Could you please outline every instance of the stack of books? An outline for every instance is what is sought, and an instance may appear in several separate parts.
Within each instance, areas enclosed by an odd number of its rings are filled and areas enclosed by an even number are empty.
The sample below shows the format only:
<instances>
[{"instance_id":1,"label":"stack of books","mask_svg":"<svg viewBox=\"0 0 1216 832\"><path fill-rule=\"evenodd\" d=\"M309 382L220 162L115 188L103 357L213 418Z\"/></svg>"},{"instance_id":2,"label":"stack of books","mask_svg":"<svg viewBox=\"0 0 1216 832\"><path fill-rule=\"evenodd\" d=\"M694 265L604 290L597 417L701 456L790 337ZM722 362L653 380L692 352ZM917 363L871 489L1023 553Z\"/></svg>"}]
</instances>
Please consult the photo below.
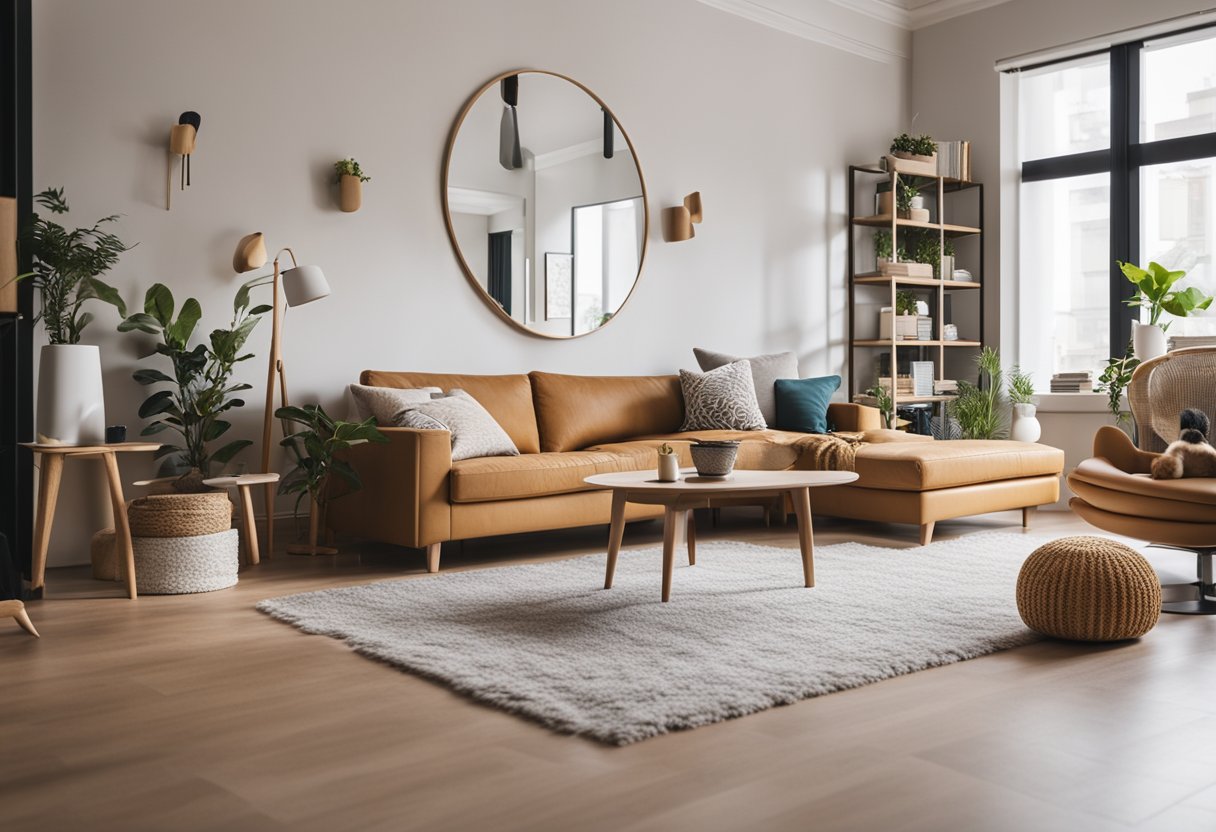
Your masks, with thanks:
<instances>
[{"instance_id":1,"label":"stack of books","mask_svg":"<svg viewBox=\"0 0 1216 832\"><path fill-rule=\"evenodd\" d=\"M957 395L958 391L958 384L957 380L947 379L940 379L934 381L933 390L934 395Z\"/></svg>"},{"instance_id":2,"label":"stack of books","mask_svg":"<svg viewBox=\"0 0 1216 832\"><path fill-rule=\"evenodd\" d=\"M938 141L937 171L938 175L968 182L971 180L971 158L970 141Z\"/></svg>"},{"instance_id":3,"label":"stack of books","mask_svg":"<svg viewBox=\"0 0 1216 832\"><path fill-rule=\"evenodd\" d=\"M1069 393L1092 392L1093 388L1092 372L1088 371L1081 372L1067 372L1054 374L1050 384L1050 392L1055 393Z\"/></svg>"},{"instance_id":4,"label":"stack of books","mask_svg":"<svg viewBox=\"0 0 1216 832\"><path fill-rule=\"evenodd\" d=\"M1180 335L1168 337L1167 348L1170 351L1192 347L1203 347L1216 346L1216 336L1205 336L1201 335L1187 336Z\"/></svg>"},{"instance_id":5,"label":"stack of books","mask_svg":"<svg viewBox=\"0 0 1216 832\"><path fill-rule=\"evenodd\" d=\"M926 316L919 316L917 322L917 340L933 340L933 318Z\"/></svg>"}]
</instances>

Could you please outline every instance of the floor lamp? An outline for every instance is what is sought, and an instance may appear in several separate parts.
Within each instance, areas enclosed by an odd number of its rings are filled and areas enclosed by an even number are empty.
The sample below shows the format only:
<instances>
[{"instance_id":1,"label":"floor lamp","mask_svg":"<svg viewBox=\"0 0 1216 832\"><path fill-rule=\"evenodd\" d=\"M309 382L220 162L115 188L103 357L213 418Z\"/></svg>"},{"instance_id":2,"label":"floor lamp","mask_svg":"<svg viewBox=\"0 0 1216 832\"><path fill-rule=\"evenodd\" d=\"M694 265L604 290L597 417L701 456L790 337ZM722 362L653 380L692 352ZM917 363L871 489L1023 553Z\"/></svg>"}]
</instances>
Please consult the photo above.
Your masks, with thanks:
<instances>
[{"instance_id":1,"label":"floor lamp","mask_svg":"<svg viewBox=\"0 0 1216 832\"><path fill-rule=\"evenodd\" d=\"M299 265L291 248L283 248L276 254L273 264L272 330L262 442L261 471L271 473L272 431L275 407L275 389L277 380L282 407L289 405L281 341L285 307L280 298L290 307L302 306L330 295L330 288L321 269L314 265ZM263 233L256 232L243 238L238 245L233 264L238 274L263 267L268 259ZM277 483L265 484L265 505L267 517L267 557L272 556L274 537L274 506ZM280 272L280 258L285 251L292 260L292 268Z\"/></svg>"}]
</instances>

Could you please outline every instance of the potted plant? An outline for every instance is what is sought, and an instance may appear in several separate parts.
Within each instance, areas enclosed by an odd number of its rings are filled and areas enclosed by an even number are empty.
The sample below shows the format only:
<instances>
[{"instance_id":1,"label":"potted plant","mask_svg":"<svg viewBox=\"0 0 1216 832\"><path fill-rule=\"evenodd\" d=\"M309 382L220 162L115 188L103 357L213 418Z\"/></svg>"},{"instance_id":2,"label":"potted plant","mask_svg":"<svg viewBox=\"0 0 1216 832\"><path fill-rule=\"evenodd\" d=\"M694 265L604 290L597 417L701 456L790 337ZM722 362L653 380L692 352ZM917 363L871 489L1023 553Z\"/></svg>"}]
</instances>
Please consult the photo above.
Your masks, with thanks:
<instances>
[{"instance_id":1,"label":"potted plant","mask_svg":"<svg viewBox=\"0 0 1216 832\"><path fill-rule=\"evenodd\" d=\"M1005 437L1001 414L1003 372L998 351L986 346L976 358L980 373L979 385L962 380L958 383L959 391L952 408L954 418L958 423L963 439L1000 439Z\"/></svg>"},{"instance_id":2,"label":"potted plant","mask_svg":"<svg viewBox=\"0 0 1216 832\"><path fill-rule=\"evenodd\" d=\"M894 429L894 403L890 391L885 385L876 382L872 387L866 390L865 394L872 397L875 401L875 407L879 410L882 423L885 429Z\"/></svg>"},{"instance_id":3,"label":"potted plant","mask_svg":"<svg viewBox=\"0 0 1216 832\"><path fill-rule=\"evenodd\" d=\"M881 314L880 327L880 339L890 339L892 335L892 325L894 329L894 336L896 340L916 340L918 336L917 326L919 317L919 305L915 295L911 292L905 291L896 292L895 307L893 312L884 310Z\"/></svg>"},{"instance_id":4,"label":"potted plant","mask_svg":"<svg viewBox=\"0 0 1216 832\"><path fill-rule=\"evenodd\" d=\"M290 450L297 463L280 483L279 494L297 494L295 508L297 512L301 501L307 496L310 504L309 538L307 546L292 545L287 547L288 553L313 555L338 553L335 548L317 545L319 532L326 527L326 514L329 503L334 499L354 493L362 488L361 480L353 467L335 454L352 446L369 442L383 444L390 440L377 429L374 416L357 423L332 419L319 405L306 405L302 407L284 406L275 410L275 417L303 428L286 436L280 444ZM339 491L334 475L346 486L346 491Z\"/></svg>"},{"instance_id":5,"label":"potted plant","mask_svg":"<svg viewBox=\"0 0 1216 832\"><path fill-rule=\"evenodd\" d=\"M673 448L667 443L662 443L658 449L658 462L657 479L662 482L675 482L679 480L679 469L678 458Z\"/></svg>"},{"instance_id":6,"label":"potted plant","mask_svg":"<svg viewBox=\"0 0 1216 832\"><path fill-rule=\"evenodd\" d=\"M1031 374L1016 364L1010 371L1008 377L1008 397L1012 407L1012 416L1010 436L1014 441L1036 442L1041 435L1041 426L1036 416L1037 408L1034 396L1034 386Z\"/></svg>"},{"instance_id":7,"label":"potted plant","mask_svg":"<svg viewBox=\"0 0 1216 832\"><path fill-rule=\"evenodd\" d=\"M898 181L896 192L897 215L901 218L908 219L912 217L912 209L923 207L923 198L919 196L917 190L905 180Z\"/></svg>"},{"instance_id":8,"label":"potted plant","mask_svg":"<svg viewBox=\"0 0 1216 832\"><path fill-rule=\"evenodd\" d=\"M361 206L362 183L370 180L370 176L364 174L359 163L353 158L347 158L335 162L334 166L340 190L340 207L343 212L357 212Z\"/></svg>"},{"instance_id":9,"label":"potted plant","mask_svg":"<svg viewBox=\"0 0 1216 832\"><path fill-rule=\"evenodd\" d=\"M203 313L197 300L189 297L175 316L173 293L163 284L154 284L146 293L143 312L131 314L119 325L119 331L140 331L161 337L154 352L169 359L171 374L149 368L137 370L132 377L142 385L169 384L169 388L156 390L139 406L139 417L152 420L140 433L146 437L170 430L180 434L181 444L163 444L155 455L162 460L162 473L182 474L173 484L174 491L189 494L207 490L201 481L212 475L212 465L226 465L239 451L253 443L248 439L235 439L213 450L213 444L227 434L232 424L222 417L245 402L233 395L252 388L248 383L231 383L236 365L254 356L244 351L246 341L262 315L272 309L267 304L250 308L250 290L269 281L261 276L242 285L235 295L232 319L227 327L214 329L207 341L190 345Z\"/></svg>"},{"instance_id":10,"label":"potted plant","mask_svg":"<svg viewBox=\"0 0 1216 832\"><path fill-rule=\"evenodd\" d=\"M115 306L123 317L127 308L116 290L100 279L130 247L105 228L117 220L117 214L101 218L90 227L70 230L36 212L27 233L33 260L33 271L13 280L30 278L40 294L41 306L36 320L42 320L50 344L41 348L37 400L37 442L49 444L98 444L105 441L105 419L99 347L80 344L83 332L94 317L84 306L93 299ZM63 188L50 188L35 196L35 201L52 214L66 214L69 209Z\"/></svg>"},{"instance_id":11,"label":"potted plant","mask_svg":"<svg viewBox=\"0 0 1216 832\"><path fill-rule=\"evenodd\" d=\"M1175 289L1174 285L1187 274L1184 270L1170 271L1156 262L1150 262L1148 270L1126 262L1116 261L1124 275L1136 288L1135 296L1125 302L1130 307L1147 309L1149 313L1149 324L1138 324L1133 331L1134 356L1142 362L1166 353L1165 330L1169 325L1160 323L1161 313L1166 312L1175 317L1186 317L1194 311L1207 309L1211 305L1213 298L1205 295L1196 288Z\"/></svg>"},{"instance_id":12,"label":"potted plant","mask_svg":"<svg viewBox=\"0 0 1216 832\"><path fill-rule=\"evenodd\" d=\"M1108 408L1115 419L1115 424L1125 430L1134 429L1130 413L1122 409L1122 399L1124 391L1130 383L1134 370L1142 362L1132 354L1133 344L1129 343L1122 357L1109 359L1105 368L1099 377L1098 391L1106 393L1108 397Z\"/></svg>"},{"instance_id":13,"label":"potted plant","mask_svg":"<svg viewBox=\"0 0 1216 832\"><path fill-rule=\"evenodd\" d=\"M905 132L894 138L890 146L890 164L897 172L919 175L935 176L937 172L937 143L927 135L913 136Z\"/></svg>"}]
</instances>

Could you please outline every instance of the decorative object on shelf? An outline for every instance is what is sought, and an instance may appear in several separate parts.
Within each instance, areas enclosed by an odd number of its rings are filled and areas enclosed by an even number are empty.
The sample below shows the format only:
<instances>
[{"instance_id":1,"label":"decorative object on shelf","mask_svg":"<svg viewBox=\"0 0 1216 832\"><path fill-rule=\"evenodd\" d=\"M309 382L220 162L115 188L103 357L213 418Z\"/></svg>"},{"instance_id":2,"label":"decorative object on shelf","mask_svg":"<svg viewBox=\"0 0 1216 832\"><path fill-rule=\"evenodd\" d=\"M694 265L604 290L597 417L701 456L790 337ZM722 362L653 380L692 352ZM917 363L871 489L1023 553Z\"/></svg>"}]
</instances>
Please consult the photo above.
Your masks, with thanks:
<instances>
[{"instance_id":1,"label":"decorative object on shelf","mask_svg":"<svg viewBox=\"0 0 1216 832\"><path fill-rule=\"evenodd\" d=\"M1147 270L1126 262L1116 261L1125 276L1136 288L1135 296L1125 302L1127 306L1149 311L1149 320L1147 324L1137 323L1133 330L1134 355L1142 362L1166 354L1165 330L1169 323L1161 324L1160 319L1163 312L1175 317L1186 317L1193 312L1208 309L1214 298L1204 295L1196 286L1178 290L1173 288L1175 283L1186 276L1185 270L1171 271L1154 261L1150 263Z\"/></svg>"},{"instance_id":2,"label":"decorative object on shelf","mask_svg":"<svg viewBox=\"0 0 1216 832\"><path fill-rule=\"evenodd\" d=\"M893 337L897 340L918 340L918 332L919 309L915 294L905 291L898 291L896 295L896 304L893 316L891 307L881 307L880 312L880 326L879 339L884 340L889 340Z\"/></svg>"},{"instance_id":3,"label":"decorative object on shelf","mask_svg":"<svg viewBox=\"0 0 1216 832\"><path fill-rule=\"evenodd\" d=\"M270 473L270 460L276 381L280 392L280 404L285 407L289 405L281 345L284 309L280 299L281 294L287 306L298 307L326 297L330 294L330 287L320 267L313 265L300 266L292 249L283 247L273 259L272 296L272 329L262 437L261 472ZM238 274L265 266L267 255L262 233L256 232L241 239L234 256L234 267ZM274 529L274 503L275 485L267 482L264 489L265 508L267 513L267 556L273 553ZM280 259L284 251L290 256L293 267L280 272Z\"/></svg>"},{"instance_id":4,"label":"decorative object on shelf","mask_svg":"<svg viewBox=\"0 0 1216 832\"><path fill-rule=\"evenodd\" d=\"M89 227L71 231L35 212L30 230L34 271L14 277L9 284L29 277L40 294L41 308L36 320L42 320L50 343L40 353L36 435L40 444L101 444L105 437L105 421L99 348L79 343L83 332L94 316L83 308L86 302L96 299L116 307L123 317L127 309L117 290L100 279L130 247L104 228L117 220L117 215L106 216ZM54 215L69 212L63 188L50 188L37 195L34 201Z\"/></svg>"},{"instance_id":5,"label":"decorative object on shelf","mask_svg":"<svg viewBox=\"0 0 1216 832\"><path fill-rule=\"evenodd\" d=\"M180 157L180 189L184 190L191 185L191 159L196 146L197 134L201 124L201 116L195 111L186 111L181 114L177 123L171 129L169 141L169 157L166 188L166 210L171 210L171 200L173 173L173 159L175 155Z\"/></svg>"},{"instance_id":6,"label":"decorative object on shelf","mask_svg":"<svg viewBox=\"0 0 1216 832\"><path fill-rule=\"evenodd\" d=\"M326 529L326 511L331 500L359 491L363 485L355 469L346 461L336 457L336 453L364 443L387 444L389 439L376 428L374 417L357 423L332 419L319 404L300 407L282 406L273 414L285 423L301 426L302 430L289 433L279 444L289 449L295 458L295 466L279 484L279 494L297 494L294 509L298 512L299 504L306 496L309 500L310 510L308 545L288 545L288 554L313 555L333 555L339 551L335 548L318 545L319 532ZM346 487L340 493L335 484L339 481Z\"/></svg>"},{"instance_id":7,"label":"decorative object on shelf","mask_svg":"<svg viewBox=\"0 0 1216 832\"><path fill-rule=\"evenodd\" d=\"M206 342L190 345L203 313L196 298L187 298L174 318L175 302L170 288L156 283L145 294L144 312L131 314L119 326L120 331L138 331L161 337L156 354L169 358L172 375L151 368L136 370L132 377L143 386L170 383L171 388L155 390L139 407L139 416L151 420L141 432L141 436L153 436L169 429L181 435L182 445L162 444L156 455L162 460L162 472L182 475L174 482L174 489L185 494L207 490L202 481L212 475L211 464L226 464L252 441L239 438L213 450L211 445L227 433L232 424L224 418L234 408L243 406L244 401L232 395L253 388L247 383L230 384L238 363L254 357L244 352L247 339L269 306L250 307L250 290L265 283L265 277L243 283L234 296L233 316L227 327L214 329Z\"/></svg>"},{"instance_id":8,"label":"decorative object on shelf","mask_svg":"<svg viewBox=\"0 0 1216 832\"><path fill-rule=\"evenodd\" d=\"M1133 353L1132 344L1128 343L1123 357L1109 359L1098 380L1097 390L1106 394L1108 398L1108 408L1114 417L1117 426L1134 429L1131 413L1123 409L1123 394L1131 381L1134 370L1142 362Z\"/></svg>"},{"instance_id":9,"label":"decorative object on shelf","mask_svg":"<svg viewBox=\"0 0 1216 832\"><path fill-rule=\"evenodd\" d=\"M957 326L954 324L943 324L943 341L959 341L959 336Z\"/></svg>"},{"instance_id":10,"label":"decorative object on shelf","mask_svg":"<svg viewBox=\"0 0 1216 832\"><path fill-rule=\"evenodd\" d=\"M335 170L340 190L340 209L344 212L355 212L360 209L362 197L362 183L369 181L371 177L363 172L359 163L353 158L345 158L334 163Z\"/></svg>"},{"instance_id":11,"label":"decorative object on shelf","mask_svg":"<svg viewBox=\"0 0 1216 832\"><path fill-rule=\"evenodd\" d=\"M911 364L913 384L913 395L917 397L928 397L934 395L934 363L930 361L913 361Z\"/></svg>"},{"instance_id":12,"label":"decorative object on shelf","mask_svg":"<svg viewBox=\"0 0 1216 832\"><path fill-rule=\"evenodd\" d=\"M657 479L661 482L675 482L679 480L680 476L678 456L668 443L663 443L658 449L658 456Z\"/></svg>"},{"instance_id":13,"label":"decorative object on shelf","mask_svg":"<svg viewBox=\"0 0 1216 832\"><path fill-rule=\"evenodd\" d=\"M1001 407L1003 399L1003 373L999 353L991 347L985 347L975 359L980 372L981 385L976 385L966 381L959 380L959 393L950 409L958 422L964 439L1000 439L1005 437Z\"/></svg>"},{"instance_id":14,"label":"decorative object on shelf","mask_svg":"<svg viewBox=\"0 0 1216 832\"><path fill-rule=\"evenodd\" d=\"M937 277L942 280L955 280L954 275L955 269L954 267L955 259L954 255L948 254L941 255Z\"/></svg>"},{"instance_id":15,"label":"decorative object on shelf","mask_svg":"<svg viewBox=\"0 0 1216 832\"><path fill-rule=\"evenodd\" d=\"M126 441L127 437L127 427L124 425L115 425L111 426L107 426L105 430L105 440L106 444L118 444Z\"/></svg>"},{"instance_id":16,"label":"decorative object on shelf","mask_svg":"<svg viewBox=\"0 0 1216 832\"><path fill-rule=\"evenodd\" d=\"M691 444L690 449L693 462L699 476L720 478L729 476L733 470L737 456L740 442L732 440L722 440L718 441L696 441Z\"/></svg>"},{"instance_id":17,"label":"decorative object on shelf","mask_svg":"<svg viewBox=\"0 0 1216 832\"><path fill-rule=\"evenodd\" d=\"M886 157L887 170L913 175L937 176L937 144L928 135L912 136L906 132L893 139L890 148L890 155Z\"/></svg>"},{"instance_id":18,"label":"decorative object on shelf","mask_svg":"<svg viewBox=\"0 0 1216 832\"><path fill-rule=\"evenodd\" d=\"M1018 611L1027 627L1046 635L1071 640L1105 642L1140 638L1155 626L1160 615L1162 596L1160 580L1151 565L1142 555L1122 542L1095 536L1076 536L1059 539L1040 546L1024 562L1017 581L1016 594Z\"/></svg>"},{"instance_id":19,"label":"decorative object on shelf","mask_svg":"<svg viewBox=\"0 0 1216 832\"><path fill-rule=\"evenodd\" d=\"M881 383L877 383L864 392L875 399L875 407L880 411L880 416L884 429L892 429L894 425L894 402L888 386Z\"/></svg>"},{"instance_id":20,"label":"decorative object on shelf","mask_svg":"<svg viewBox=\"0 0 1216 832\"><path fill-rule=\"evenodd\" d=\"M1037 408L1034 398L1034 387L1032 375L1015 364L1008 373L1008 397L1012 407L1012 416L1010 436L1011 440L1036 443L1041 435L1041 427L1036 415Z\"/></svg>"},{"instance_id":21,"label":"decorative object on shelf","mask_svg":"<svg viewBox=\"0 0 1216 832\"><path fill-rule=\"evenodd\" d=\"M702 199L699 190L686 195L682 205L663 209L663 229L665 241L670 242L684 241L695 237L694 224L700 224L703 219Z\"/></svg>"}]
</instances>

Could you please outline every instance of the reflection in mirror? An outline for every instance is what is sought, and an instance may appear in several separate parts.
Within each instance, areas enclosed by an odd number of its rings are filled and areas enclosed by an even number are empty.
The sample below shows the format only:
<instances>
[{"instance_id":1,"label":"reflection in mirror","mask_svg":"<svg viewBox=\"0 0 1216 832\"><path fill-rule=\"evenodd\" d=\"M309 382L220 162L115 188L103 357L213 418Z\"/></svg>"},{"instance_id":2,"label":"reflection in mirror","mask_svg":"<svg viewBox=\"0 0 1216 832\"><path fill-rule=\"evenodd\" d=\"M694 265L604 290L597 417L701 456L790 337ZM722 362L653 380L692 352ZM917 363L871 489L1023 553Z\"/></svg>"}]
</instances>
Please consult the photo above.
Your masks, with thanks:
<instances>
[{"instance_id":1,"label":"reflection in mirror","mask_svg":"<svg viewBox=\"0 0 1216 832\"><path fill-rule=\"evenodd\" d=\"M645 253L647 217L644 184L629 141L612 115L589 92L567 78L539 71L524 71L488 83L465 108L449 142L444 194L449 232L469 278L503 316L536 335L570 337L594 331L612 319L634 289Z\"/></svg>"}]
</instances>

